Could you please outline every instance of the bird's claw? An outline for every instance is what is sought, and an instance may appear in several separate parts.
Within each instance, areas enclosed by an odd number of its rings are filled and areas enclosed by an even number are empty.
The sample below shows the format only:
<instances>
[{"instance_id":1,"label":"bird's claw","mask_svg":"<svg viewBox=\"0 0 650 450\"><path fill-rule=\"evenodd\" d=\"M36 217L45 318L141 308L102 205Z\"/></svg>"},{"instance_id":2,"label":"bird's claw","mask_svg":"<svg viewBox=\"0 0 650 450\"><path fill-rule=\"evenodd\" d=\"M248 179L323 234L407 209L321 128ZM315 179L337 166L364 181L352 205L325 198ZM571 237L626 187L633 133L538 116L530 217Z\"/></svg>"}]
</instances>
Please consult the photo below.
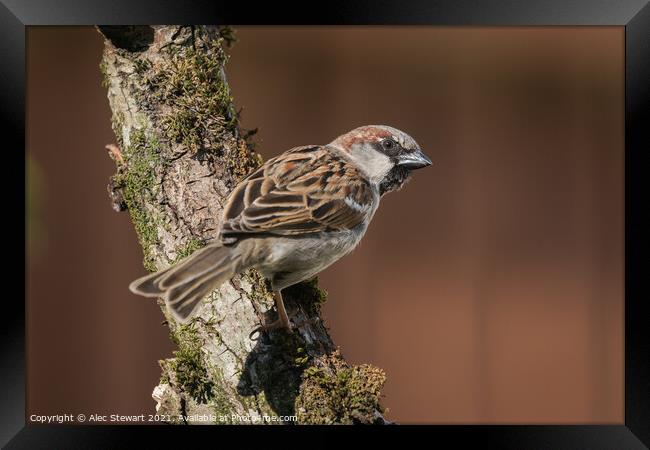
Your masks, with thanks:
<instances>
[{"instance_id":1,"label":"bird's claw","mask_svg":"<svg viewBox=\"0 0 650 450\"><path fill-rule=\"evenodd\" d=\"M293 334L293 329L297 327L295 327L289 322L288 324L279 319L269 324L263 324L255 328L249 335L249 339L255 341L259 339L259 336L255 337L254 338L254 334L259 333L273 331L271 330L284 329L288 334Z\"/></svg>"}]
</instances>

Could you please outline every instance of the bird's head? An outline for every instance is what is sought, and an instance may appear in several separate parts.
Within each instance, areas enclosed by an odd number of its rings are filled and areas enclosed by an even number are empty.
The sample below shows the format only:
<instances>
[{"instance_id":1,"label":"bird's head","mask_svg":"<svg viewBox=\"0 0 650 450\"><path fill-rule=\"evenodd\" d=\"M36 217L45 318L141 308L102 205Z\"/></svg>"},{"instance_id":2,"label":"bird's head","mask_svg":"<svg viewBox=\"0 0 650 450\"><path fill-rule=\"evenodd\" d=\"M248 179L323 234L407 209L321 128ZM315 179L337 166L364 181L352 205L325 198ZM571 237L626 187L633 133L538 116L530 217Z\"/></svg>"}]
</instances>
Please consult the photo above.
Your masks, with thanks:
<instances>
[{"instance_id":1,"label":"bird's head","mask_svg":"<svg viewBox=\"0 0 650 450\"><path fill-rule=\"evenodd\" d=\"M337 138L329 145L338 149L348 155L353 162L367 175L370 180L378 185L381 195L401 188L410 177L411 171L431 165L431 159L424 154L415 140L404 132L389 126L379 125L367 125L355 129Z\"/></svg>"}]
</instances>

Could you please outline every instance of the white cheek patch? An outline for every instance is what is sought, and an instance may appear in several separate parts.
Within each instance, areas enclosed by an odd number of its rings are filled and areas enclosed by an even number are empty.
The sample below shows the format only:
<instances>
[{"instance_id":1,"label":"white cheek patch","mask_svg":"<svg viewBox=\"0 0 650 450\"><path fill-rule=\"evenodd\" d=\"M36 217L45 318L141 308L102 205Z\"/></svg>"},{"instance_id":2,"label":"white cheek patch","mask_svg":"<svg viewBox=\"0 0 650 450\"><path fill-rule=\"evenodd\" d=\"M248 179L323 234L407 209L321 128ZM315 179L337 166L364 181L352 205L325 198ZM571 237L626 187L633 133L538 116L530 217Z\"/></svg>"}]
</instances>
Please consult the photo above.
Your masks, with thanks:
<instances>
[{"instance_id":1,"label":"white cheek patch","mask_svg":"<svg viewBox=\"0 0 650 450\"><path fill-rule=\"evenodd\" d=\"M380 183L388 173L392 169L394 165L390 158L386 155L375 150L372 146L366 145L356 145L352 147L350 154L352 158L360 169L363 170L370 180L376 183Z\"/></svg>"}]
</instances>

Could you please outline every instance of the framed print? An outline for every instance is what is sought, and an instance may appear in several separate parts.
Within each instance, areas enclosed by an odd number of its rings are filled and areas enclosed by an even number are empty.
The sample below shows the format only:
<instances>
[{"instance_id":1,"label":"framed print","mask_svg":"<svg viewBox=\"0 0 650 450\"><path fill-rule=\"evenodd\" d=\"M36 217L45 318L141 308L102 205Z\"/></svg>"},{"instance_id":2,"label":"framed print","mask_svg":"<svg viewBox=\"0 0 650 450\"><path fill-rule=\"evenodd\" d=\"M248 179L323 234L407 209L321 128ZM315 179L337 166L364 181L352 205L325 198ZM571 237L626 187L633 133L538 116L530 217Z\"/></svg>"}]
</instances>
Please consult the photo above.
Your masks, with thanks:
<instances>
[{"instance_id":1,"label":"framed print","mask_svg":"<svg viewBox=\"0 0 650 450\"><path fill-rule=\"evenodd\" d=\"M432 438L494 448L641 449L650 444L648 344L645 269L647 245L644 200L650 67L650 8L645 0L578 2L437 1L412 3L360 2L293 11L228 3L92 2L29 3L3 0L0 7L3 63L0 67L6 149L25 148L25 216L25 303L9 296L4 347L3 443L12 448L128 446L153 434L168 439L197 433L266 433L264 425L376 425L372 427L335 427L338 433L359 432L384 436L426 432ZM308 433L324 428L291 426L288 433Z\"/></svg>"}]
</instances>

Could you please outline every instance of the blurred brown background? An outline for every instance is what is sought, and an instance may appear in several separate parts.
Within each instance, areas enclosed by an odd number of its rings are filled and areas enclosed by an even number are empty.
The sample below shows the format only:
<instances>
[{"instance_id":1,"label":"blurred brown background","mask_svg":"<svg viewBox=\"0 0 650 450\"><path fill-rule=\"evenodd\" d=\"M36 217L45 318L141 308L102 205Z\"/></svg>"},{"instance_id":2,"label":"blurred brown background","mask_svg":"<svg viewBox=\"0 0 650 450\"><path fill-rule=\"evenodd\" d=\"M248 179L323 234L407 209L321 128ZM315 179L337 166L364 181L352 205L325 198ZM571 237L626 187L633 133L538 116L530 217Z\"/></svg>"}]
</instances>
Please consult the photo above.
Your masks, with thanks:
<instances>
[{"instance_id":1,"label":"blurred brown background","mask_svg":"<svg viewBox=\"0 0 650 450\"><path fill-rule=\"evenodd\" d=\"M334 338L352 363L373 363L388 372L384 403L391 419L404 423L623 423L623 150L624 32L622 27L536 28L331 27L315 28L238 27L228 74L237 106L244 106L243 126L260 129L257 147L266 158L296 145L324 143L361 124L389 124L412 134L435 164L417 174L404 190L386 197L360 247L321 275L321 284L330 294L325 313ZM105 187L114 167L103 147L113 141L109 108L98 67L103 44L98 34L90 27L62 28L28 28L27 150L29 191L29 260L27 309L28 414L101 413L137 414L154 412L151 392L159 377L158 359L169 356L173 350L156 303L130 294L127 283L144 273L141 251L127 213L111 211Z\"/></svg>"}]
</instances>

